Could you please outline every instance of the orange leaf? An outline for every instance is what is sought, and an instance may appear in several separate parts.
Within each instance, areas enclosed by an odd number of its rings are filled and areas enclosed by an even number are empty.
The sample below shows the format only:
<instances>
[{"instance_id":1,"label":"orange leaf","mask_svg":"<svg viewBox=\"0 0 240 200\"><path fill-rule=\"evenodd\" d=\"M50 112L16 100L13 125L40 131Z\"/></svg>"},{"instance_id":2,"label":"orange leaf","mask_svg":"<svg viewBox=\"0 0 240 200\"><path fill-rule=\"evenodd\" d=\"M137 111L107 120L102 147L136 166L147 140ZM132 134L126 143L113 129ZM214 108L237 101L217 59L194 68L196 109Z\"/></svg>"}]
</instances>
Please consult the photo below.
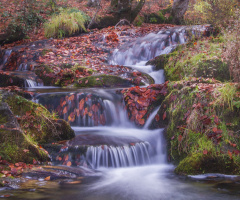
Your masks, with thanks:
<instances>
[{"instance_id":1,"label":"orange leaf","mask_svg":"<svg viewBox=\"0 0 240 200\"><path fill-rule=\"evenodd\" d=\"M66 106L63 110L63 114L66 114L67 112L67 108Z\"/></svg>"},{"instance_id":2,"label":"orange leaf","mask_svg":"<svg viewBox=\"0 0 240 200\"><path fill-rule=\"evenodd\" d=\"M84 99L80 99L82 100L79 102L79 109L80 111L83 110L84 104Z\"/></svg>"},{"instance_id":3,"label":"orange leaf","mask_svg":"<svg viewBox=\"0 0 240 200\"><path fill-rule=\"evenodd\" d=\"M68 161L66 165L69 166L73 165L72 164L71 161Z\"/></svg>"},{"instance_id":4,"label":"orange leaf","mask_svg":"<svg viewBox=\"0 0 240 200\"><path fill-rule=\"evenodd\" d=\"M47 177L43 180L48 181L50 180L50 176Z\"/></svg>"},{"instance_id":5,"label":"orange leaf","mask_svg":"<svg viewBox=\"0 0 240 200\"><path fill-rule=\"evenodd\" d=\"M203 154L207 155L206 154L209 152L207 150L203 150Z\"/></svg>"}]
</instances>

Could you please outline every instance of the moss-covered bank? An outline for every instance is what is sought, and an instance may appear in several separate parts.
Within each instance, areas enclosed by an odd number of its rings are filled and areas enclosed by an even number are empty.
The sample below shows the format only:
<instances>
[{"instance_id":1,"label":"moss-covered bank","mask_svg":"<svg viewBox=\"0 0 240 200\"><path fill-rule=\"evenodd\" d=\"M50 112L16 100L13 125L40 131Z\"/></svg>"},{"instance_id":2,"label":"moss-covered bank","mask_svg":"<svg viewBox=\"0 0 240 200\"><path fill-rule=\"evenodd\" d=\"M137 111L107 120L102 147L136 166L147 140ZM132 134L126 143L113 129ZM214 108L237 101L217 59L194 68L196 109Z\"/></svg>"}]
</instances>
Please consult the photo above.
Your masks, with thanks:
<instances>
[{"instance_id":1,"label":"moss-covered bank","mask_svg":"<svg viewBox=\"0 0 240 200\"><path fill-rule=\"evenodd\" d=\"M195 174L211 172L230 174L240 174L240 136L239 132L240 128L240 91L239 84L227 83L223 84L213 80L209 80L193 78L192 79L178 82L172 82L168 84L168 95L163 102L158 114L164 120L160 124L155 118L152 126L158 126L162 127L167 126L166 134L168 146L169 160L178 165L175 171L180 174Z\"/></svg>"}]
</instances>

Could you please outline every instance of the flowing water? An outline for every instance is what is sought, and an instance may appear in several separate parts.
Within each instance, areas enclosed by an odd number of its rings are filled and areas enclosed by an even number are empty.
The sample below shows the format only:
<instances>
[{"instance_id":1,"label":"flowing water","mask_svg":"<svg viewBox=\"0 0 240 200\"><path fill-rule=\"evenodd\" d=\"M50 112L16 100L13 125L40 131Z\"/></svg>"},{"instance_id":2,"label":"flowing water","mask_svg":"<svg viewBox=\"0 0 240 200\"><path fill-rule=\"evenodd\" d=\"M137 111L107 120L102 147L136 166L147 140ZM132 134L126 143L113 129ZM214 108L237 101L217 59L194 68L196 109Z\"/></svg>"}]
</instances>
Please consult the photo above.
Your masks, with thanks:
<instances>
[{"instance_id":1,"label":"flowing water","mask_svg":"<svg viewBox=\"0 0 240 200\"><path fill-rule=\"evenodd\" d=\"M96 200L186 200L218 199L222 200L231 199L231 200L240 199L239 182L233 182L235 176L206 175L202 176L184 177L177 176L173 174L174 166L167 162L167 148L164 139L164 129L149 130L148 128L156 114L159 108L156 108L151 115L143 128L139 128L129 121L121 95L117 94L115 90L94 89L71 91L41 87L43 89L35 89L39 94L35 95L34 101L45 106L51 111L57 112L60 117L67 120L69 116L72 127L76 133L76 137L67 143L67 147L57 153L67 155L73 164L73 167L83 166L86 168L96 169L98 173L83 178L79 184L67 184L68 181L44 181L44 179L34 180L24 187L24 182L22 189L16 190L0 190L0 196L10 194L9 199L69 200L67 199ZM141 39L136 40L125 52L123 49L116 50L112 58L111 62L117 64L124 64L148 73L154 77L157 83L164 83L164 78L163 71L154 71L153 66L144 66L144 62L158 55L170 52L179 43L184 43L186 40L185 29L178 29L173 31L160 32L157 34L151 34ZM83 146L87 148L87 154L79 156L78 150ZM53 163L58 164L56 160L53 159ZM30 86L35 84L28 82ZM217 180L212 177L217 177Z\"/></svg>"}]
</instances>

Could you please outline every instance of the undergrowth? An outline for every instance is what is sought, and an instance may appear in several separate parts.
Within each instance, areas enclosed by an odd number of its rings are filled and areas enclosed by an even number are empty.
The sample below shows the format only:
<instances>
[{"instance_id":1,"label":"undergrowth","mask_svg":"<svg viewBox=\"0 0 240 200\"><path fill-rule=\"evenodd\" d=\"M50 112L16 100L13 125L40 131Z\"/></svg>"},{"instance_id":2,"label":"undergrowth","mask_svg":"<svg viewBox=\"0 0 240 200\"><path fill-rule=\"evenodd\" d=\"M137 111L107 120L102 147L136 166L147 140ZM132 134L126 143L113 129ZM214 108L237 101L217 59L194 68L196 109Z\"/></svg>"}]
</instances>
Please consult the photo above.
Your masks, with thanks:
<instances>
[{"instance_id":1,"label":"undergrowth","mask_svg":"<svg viewBox=\"0 0 240 200\"><path fill-rule=\"evenodd\" d=\"M61 38L66 36L70 36L83 31L85 32L87 31L85 25L89 20L88 16L82 12L76 9L67 9L63 10L63 8L58 15L54 15L48 22L44 24L45 32L45 36L49 38L52 37L57 38Z\"/></svg>"}]
</instances>

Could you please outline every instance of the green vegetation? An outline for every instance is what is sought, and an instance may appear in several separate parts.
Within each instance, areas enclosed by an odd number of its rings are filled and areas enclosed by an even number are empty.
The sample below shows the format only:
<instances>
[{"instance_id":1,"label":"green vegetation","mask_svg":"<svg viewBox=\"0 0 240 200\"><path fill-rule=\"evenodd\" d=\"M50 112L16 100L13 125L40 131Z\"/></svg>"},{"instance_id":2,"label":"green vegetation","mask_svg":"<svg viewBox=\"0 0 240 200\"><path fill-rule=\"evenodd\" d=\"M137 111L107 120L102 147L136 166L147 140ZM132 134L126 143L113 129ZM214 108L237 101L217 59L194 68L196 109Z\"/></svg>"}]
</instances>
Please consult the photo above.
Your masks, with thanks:
<instances>
[{"instance_id":1,"label":"green vegetation","mask_svg":"<svg viewBox=\"0 0 240 200\"><path fill-rule=\"evenodd\" d=\"M183 174L194 174L215 172L217 173L236 174L240 174L240 144L239 140L240 118L240 110L238 106L240 99L240 92L238 84L229 83L223 84L214 81L210 82L204 79L189 78L188 80L168 83L169 93L163 102L158 114L161 116L166 112L167 134L168 149L170 157L175 164L179 164L176 169L176 173Z\"/></svg>"},{"instance_id":2,"label":"green vegetation","mask_svg":"<svg viewBox=\"0 0 240 200\"><path fill-rule=\"evenodd\" d=\"M87 15L80 11L76 9L68 9L64 10L61 10L59 14L53 16L49 21L45 23L44 28L45 26L45 36L49 38L52 37L56 38L60 38L73 35L83 31L86 32L85 24L89 21L89 17Z\"/></svg>"}]
</instances>

